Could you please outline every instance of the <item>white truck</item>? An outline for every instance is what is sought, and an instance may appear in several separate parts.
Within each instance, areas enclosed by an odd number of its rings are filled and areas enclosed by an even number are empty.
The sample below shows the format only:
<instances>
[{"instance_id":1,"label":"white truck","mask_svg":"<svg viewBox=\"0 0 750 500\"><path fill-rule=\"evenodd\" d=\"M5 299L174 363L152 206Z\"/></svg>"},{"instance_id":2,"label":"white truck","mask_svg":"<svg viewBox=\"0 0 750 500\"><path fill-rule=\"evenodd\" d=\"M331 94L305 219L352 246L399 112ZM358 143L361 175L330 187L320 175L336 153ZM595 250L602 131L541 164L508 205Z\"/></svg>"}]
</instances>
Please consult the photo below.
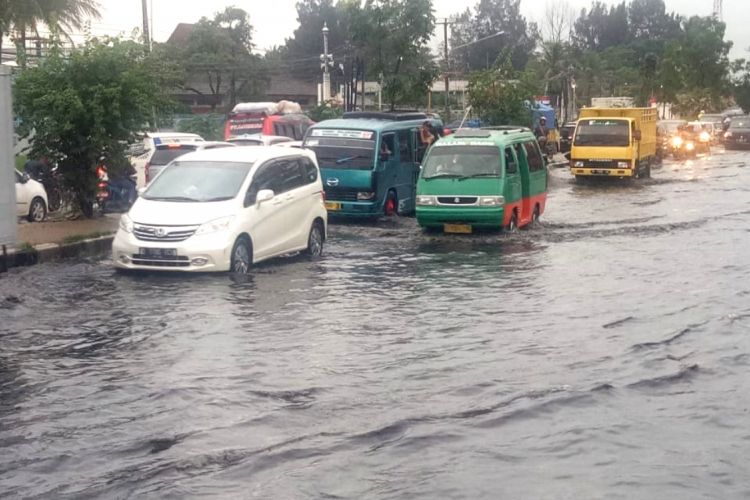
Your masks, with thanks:
<instances>
[{"instance_id":1,"label":"white truck","mask_svg":"<svg viewBox=\"0 0 750 500\"><path fill-rule=\"evenodd\" d=\"M635 103L633 97L591 97L591 107L596 108L635 108Z\"/></svg>"},{"instance_id":2,"label":"white truck","mask_svg":"<svg viewBox=\"0 0 750 500\"><path fill-rule=\"evenodd\" d=\"M11 94L11 73L9 67L0 65L0 270L4 270L6 246L16 245L17 231L17 211L15 195L15 179L12 137L13 133Z\"/></svg>"}]
</instances>

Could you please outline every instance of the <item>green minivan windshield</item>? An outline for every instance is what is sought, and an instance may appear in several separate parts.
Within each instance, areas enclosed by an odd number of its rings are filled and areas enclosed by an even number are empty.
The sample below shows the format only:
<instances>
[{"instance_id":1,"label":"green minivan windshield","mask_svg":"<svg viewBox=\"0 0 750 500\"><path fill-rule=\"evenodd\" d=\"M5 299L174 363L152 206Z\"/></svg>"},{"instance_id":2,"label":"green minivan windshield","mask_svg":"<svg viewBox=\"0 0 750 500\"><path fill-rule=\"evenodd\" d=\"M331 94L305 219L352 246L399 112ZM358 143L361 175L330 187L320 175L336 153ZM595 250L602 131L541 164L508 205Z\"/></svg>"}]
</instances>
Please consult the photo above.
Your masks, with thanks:
<instances>
[{"instance_id":1,"label":"green minivan windshield","mask_svg":"<svg viewBox=\"0 0 750 500\"><path fill-rule=\"evenodd\" d=\"M501 177L500 151L498 147L490 145L485 146L475 145L445 145L443 146L435 146L431 148L423 166L422 175L423 179L431 179L441 177L467 178L472 177Z\"/></svg>"}]
</instances>

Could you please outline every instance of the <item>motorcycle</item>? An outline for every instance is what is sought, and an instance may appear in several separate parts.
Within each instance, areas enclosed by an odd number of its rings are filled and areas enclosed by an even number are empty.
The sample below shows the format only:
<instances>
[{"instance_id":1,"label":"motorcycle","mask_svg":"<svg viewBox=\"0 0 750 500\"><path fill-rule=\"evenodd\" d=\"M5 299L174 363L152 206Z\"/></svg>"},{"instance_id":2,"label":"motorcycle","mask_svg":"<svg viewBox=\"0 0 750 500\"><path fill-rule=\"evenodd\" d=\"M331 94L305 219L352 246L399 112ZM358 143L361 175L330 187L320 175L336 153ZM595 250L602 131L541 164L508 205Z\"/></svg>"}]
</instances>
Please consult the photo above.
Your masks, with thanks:
<instances>
[{"instance_id":1,"label":"motorcycle","mask_svg":"<svg viewBox=\"0 0 750 500\"><path fill-rule=\"evenodd\" d=\"M96 204L100 213L103 214L109 212L124 212L128 211L137 198L137 193L135 175L124 177L110 178L106 167L103 165L97 168L97 179Z\"/></svg>"},{"instance_id":2,"label":"motorcycle","mask_svg":"<svg viewBox=\"0 0 750 500\"><path fill-rule=\"evenodd\" d=\"M684 138L678 135L670 139L671 152L673 157L677 160L690 158L696 156L696 144L692 139Z\"/></svg>"},{"instance_id":3,"label":"motorcycle","mask_svg":"<svg viewBox=\"0 0 750 500\"><path fill-rule=\"evenodd\" d=\"M547 138L542 136L538 136L537 141L541 149L544 153L547 159L547 163L551 163L553 159L555 152L555 147Z\"/></svg>"}]
</instances>

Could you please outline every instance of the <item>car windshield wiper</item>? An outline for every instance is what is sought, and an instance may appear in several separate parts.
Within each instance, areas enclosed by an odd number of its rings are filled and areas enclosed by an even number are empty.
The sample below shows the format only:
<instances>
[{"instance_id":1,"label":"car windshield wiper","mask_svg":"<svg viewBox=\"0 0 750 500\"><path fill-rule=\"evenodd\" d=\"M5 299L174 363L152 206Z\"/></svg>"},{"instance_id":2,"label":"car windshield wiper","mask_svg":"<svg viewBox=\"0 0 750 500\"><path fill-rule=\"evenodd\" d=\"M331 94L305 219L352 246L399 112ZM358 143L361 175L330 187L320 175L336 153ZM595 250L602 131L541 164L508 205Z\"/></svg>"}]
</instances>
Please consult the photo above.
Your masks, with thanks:
<instances>
[{"instance_id":1,"label":"car windshield wiper","mask_svg":"<svg viewBox=\"0 0 750 500\"><path fill-rule=\"evenodd\" d=\"M141 197L148 200L159 201L164 201L187 202L200 202L201 200L193 198L180 196L169 196L153 197L143 196Z\"/></svg>"},{"instance_id":2,"label":"car windshield wiper","mask_svg":"<svg viewBox=\"0 0 750 500\"><path fill-rule=\"evenodd\" d=\"M210 202L225 201L230 200L234 198L233 196L223 196L219 197L216 197L199 200L199 201L204 202Z\"/></svg>"},{"instance_id":3,"label":"car windshield wiper","mask_svg":"<svg viewBox=\"0 0 750 500\"><path fill-rule=\"evenodd\" d=\"M471 178L484 177L499 177L499 173L485 172L483 173L478 173L464 176L460 177L460 179L458 180L463 180Z\"/></svg>"},{"instance_id":4,"label":"car windshield wiper","mask_svg":"<svg viewBox=\"0 0 750 500\"><path fill-rule=\"evenodd\" d=\"M355 155L337 159L335 163L340 164L348 162L355 159L362 158L366 158L366 156L357 154L359 155Z\"/></svg>"},{"instance_id":5,"label":"car windshield wiper","mask_svg":"<svg viewBox=\"0 0 750 500\"><path fill-rule=\"evenodd\" d=\"M463 175L449 172L444 172L446 173L438 173L434 175L430 176L426 176L422 179L428 180L436 178L445 177L459 178L464 177Z\"/></svg>"}]
</instances>

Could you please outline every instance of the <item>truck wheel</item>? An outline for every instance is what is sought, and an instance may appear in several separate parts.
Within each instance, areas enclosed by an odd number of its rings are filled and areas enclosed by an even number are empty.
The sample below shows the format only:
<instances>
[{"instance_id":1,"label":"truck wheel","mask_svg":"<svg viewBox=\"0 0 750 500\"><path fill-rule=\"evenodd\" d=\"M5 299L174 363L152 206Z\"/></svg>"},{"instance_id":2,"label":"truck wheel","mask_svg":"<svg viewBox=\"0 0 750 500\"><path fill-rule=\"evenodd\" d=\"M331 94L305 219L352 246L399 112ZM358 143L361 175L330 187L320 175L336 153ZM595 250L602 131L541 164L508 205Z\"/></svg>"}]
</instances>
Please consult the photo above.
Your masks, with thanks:
<instances>
[{"instance_id":1,"label":"truck wheel","mask_svg":"<svg viewBox=\"0 0 750 500\"><path fill-rule=\"evenodd\" d=\"M515 210L514 211L508 224L505 228L505 232L508 233L513 233L517 231L518 227L517 218L517 214Z\"/></svg>"}]
</instances>

